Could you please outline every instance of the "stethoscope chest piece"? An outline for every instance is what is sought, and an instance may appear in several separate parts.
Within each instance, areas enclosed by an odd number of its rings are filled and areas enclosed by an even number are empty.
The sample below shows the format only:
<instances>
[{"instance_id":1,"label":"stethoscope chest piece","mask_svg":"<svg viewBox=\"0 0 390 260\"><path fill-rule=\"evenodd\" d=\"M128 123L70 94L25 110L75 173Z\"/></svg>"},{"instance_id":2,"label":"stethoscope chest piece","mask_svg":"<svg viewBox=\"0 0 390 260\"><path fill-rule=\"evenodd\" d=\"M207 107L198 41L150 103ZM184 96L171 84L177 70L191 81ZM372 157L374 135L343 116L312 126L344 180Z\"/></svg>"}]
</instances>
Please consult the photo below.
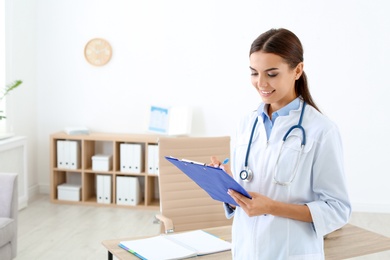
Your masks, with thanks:
<instances>
[{"instance_id":1,"label":"stethoscope chest piece","mask_svg":"<svg viewBox=\"0 0 390 260\"><path fill-rule=\"evenodd\" d=\"M245 169L241 171L239 175L241 180L246 181L244 182L249 182L251 181L253 177L253 172L248 168L250 167L245 167Z\"/></svg>"}]
</instances>

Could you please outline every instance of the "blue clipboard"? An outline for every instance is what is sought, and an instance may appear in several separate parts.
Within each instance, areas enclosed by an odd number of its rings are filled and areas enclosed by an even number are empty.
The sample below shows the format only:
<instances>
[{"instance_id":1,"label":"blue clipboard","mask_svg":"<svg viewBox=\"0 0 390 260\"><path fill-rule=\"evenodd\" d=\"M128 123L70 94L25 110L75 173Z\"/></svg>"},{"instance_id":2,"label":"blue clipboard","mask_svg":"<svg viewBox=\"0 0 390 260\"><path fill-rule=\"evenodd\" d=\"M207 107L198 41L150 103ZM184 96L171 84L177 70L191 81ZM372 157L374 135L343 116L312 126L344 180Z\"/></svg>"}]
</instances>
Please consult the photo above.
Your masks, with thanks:
<instances>
[{"instance_id":1,"label":"blue clipboard","mask_svg":"<svg viewBox=\"0 0 390 260\"><path fill-rule=\"evenodd\" d=\"M234 190L249 198L252 198L245 189L228 174L220 168L214 167L199 163L185 160L186 159L180 160L173 157L165 156L166 159L173 164L194 181L214 199L220 201L234 205L239 206L231 197L227 192L229 188L230 189Z\"/></svg>"}]
</instances>

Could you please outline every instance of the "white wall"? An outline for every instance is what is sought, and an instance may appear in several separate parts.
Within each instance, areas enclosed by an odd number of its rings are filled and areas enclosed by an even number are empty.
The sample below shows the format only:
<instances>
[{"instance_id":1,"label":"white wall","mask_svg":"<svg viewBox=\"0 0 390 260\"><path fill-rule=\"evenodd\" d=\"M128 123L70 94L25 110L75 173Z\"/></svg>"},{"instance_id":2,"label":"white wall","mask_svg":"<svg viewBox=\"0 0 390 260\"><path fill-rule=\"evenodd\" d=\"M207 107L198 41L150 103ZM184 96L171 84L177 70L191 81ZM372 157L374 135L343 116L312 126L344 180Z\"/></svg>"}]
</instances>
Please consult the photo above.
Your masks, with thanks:
<instances>
[{"instance_id":1,"label":"white wall","mask_svg":"<svg viewBox=\"0 0 390 260\"><path fill-rule=\"evenodd\" d=\"M0 0L0 39L5 39L5 2L4 0ZM1 40L0 43L0 72L5 72L5 40ZM2 93L3 88L6 84L5 78L5 73L0 73L0 96L2 96L3 91ZM0 101L0 110L4 114L0 114L4 116L5 108L5 99L1 100ZM0 132L4 132L6 129L5 120L0 120Z\"/></svg>"},{"instance_id":2,"label":"white wall","mask_svg":"<svg viewBox=\"0 0 390 260\"><path fill-rule=\"evenodd\" d=\"M68 126L85 125L95 131L136 133L144 132L149 104L178 105L186 104L195 107L193 135L231 135L238 117L256 108L260 100L250 83L248 64L249 45L259 34L272 27L285 27L292 30L300 37L305 49L305 69L308 75L312 93L323 112L339 125L344 142L346 168L354 210L390 212L389 168L386 163L390 142L386 134L390 131L388 99L390 95L390 81L387 72L390 55L390 15L390 1L330 0L270 1L248 0L239 2L230 0L170 0L166 1L152 0L137 1L117 0L52 1L48 0L12 0L13 39L17 44L10 49L9 58L12 62L12 74L26 81L16 102L27 105L28 110L12 106L12 128L20 134L28 134L34 150L29 156L36 164L29 183L31 188L39 186L42 191L49 191L49 135ZM88 40L95 37L107 38L113 48L113 58L105 67L94 67L85 62L83 49Z\"/></svg>"},{"instance_id":3,"label":"white wall","mask_svg":"<svg viewBox=\"0 0 390 260\"><path fill-rule=\"evenodd\" d=\"M18 135L23 135L27 137L28 164L27 169L28 174L29 194L38 193L40 180L39 181L37 158L39 158L42 145L38 143L37 126L39 123L37 120L37 84L36 77L37 73L36 54L36 32L35 15L36 1L5 0L6 44L6 82L12 82L19 79L24 82L7 96L7 130Z\"/></svg>"}]
</instances>

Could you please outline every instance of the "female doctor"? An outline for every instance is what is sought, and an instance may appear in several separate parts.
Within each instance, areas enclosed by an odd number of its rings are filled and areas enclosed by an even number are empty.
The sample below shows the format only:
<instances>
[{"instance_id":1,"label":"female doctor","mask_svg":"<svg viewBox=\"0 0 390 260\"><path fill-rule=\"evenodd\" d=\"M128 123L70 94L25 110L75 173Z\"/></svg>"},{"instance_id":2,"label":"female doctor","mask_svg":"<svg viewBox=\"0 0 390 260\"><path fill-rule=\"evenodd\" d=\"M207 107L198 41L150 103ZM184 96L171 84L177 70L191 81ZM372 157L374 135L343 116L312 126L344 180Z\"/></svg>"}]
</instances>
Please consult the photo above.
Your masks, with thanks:
<instances>
[{"instance_id":1,"label":"female doctor","mask_svg":"<svg viewBox=\"0 0 390 260\"><path fill-rule=\"evenodd\" d=\"M252 83L263 101L256 110L250 113L239 123L236 136L233 140L232 159L232 168L226 170L248 191L252 198L248 198L233 190L227 191L240 207L224 204L226 215L230 218L234 216L232 231L232 254L234 259L244 260L255 259L311 259L324 259L323 236L340 228L348 222L351 211L344 172L342 144L337 126L319 111L310 94L303 64L303 49L300 41L294 33L283 28L270 30L260 35L251 45L249 58ZM221 164L216 158L212 158L212 164Z\"/></svg>"}]
</instances>

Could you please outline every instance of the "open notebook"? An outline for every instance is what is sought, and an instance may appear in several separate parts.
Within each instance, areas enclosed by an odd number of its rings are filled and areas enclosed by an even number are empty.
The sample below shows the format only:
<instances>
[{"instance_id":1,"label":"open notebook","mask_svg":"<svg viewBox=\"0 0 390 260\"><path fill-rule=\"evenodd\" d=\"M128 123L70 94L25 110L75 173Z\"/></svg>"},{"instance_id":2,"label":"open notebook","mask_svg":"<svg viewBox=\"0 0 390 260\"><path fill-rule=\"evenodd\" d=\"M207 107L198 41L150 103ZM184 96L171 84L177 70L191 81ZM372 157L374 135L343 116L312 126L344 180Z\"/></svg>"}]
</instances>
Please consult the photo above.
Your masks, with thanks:
<instances>
[{"instance_id":1,"label":"open notebook","mask_svg":"<svg viewBox=\"0 0 390 260\"><path fill-rule=\"evenodd\" d=\"M158 260L181 259L220 252L230 250L231 248L231 243L221 239L211 234L201 230L196 230L174 234L162 234L157 236L141 239L125 241L120 242L119 246L129 252L142 259L153 260Z\"/></svg>"}]
</instances>

